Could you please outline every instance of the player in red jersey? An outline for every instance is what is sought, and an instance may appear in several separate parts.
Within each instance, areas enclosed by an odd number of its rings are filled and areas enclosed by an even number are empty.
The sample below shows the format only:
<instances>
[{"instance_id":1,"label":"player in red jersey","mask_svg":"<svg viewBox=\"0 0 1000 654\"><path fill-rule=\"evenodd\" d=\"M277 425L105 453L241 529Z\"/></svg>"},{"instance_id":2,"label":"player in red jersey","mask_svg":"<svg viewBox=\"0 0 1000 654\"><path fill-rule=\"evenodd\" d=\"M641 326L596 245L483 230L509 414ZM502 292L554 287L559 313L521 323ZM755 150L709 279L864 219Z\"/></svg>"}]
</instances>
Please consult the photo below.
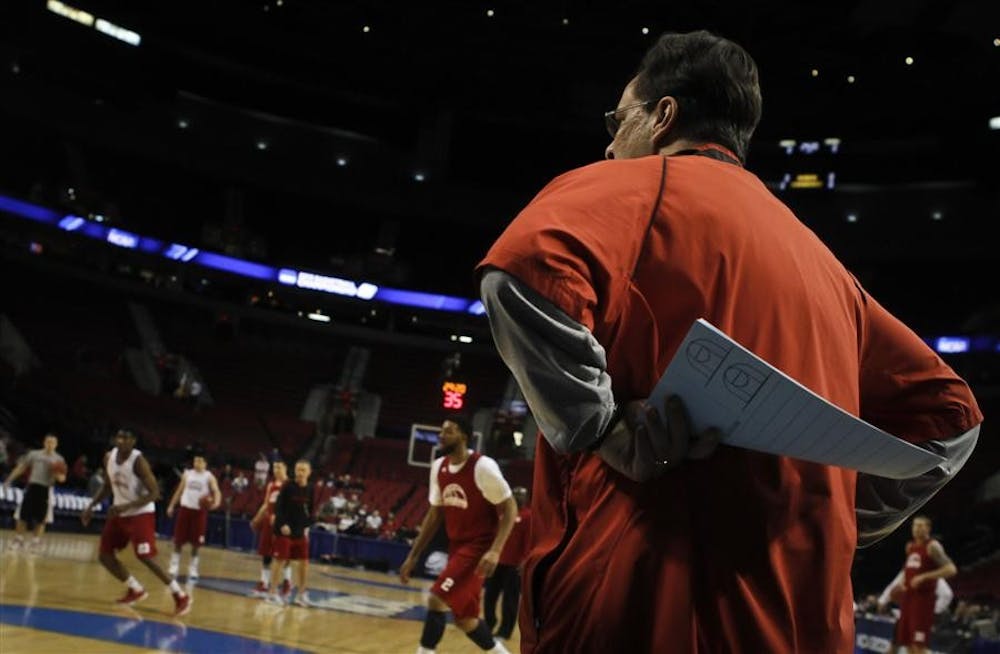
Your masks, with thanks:
<instances>
[{"instance_id":1,"label":"player in red jersey","mask_svg":"<svg viewBox=\"0 0 1000 654\"><path fill-rule=\"evenodd\" d=\"M900 603L901 614L896 626L895 646L906 646L908 654L922 654L926 653L934 618L937 579L949 578L957 574L957 569L938 541L931 538L931 519L922 515L914 518L912 522L913 540L906 545L906 558L903 570L904 578Z\"/></svg>"},{"instance_id":2,"label":"player in red jersey","mask_svg":"<svg viewBox=\"0 0 1000 654\"><path fill-rule=\"evenodd\" d=\"M486 623L479 618L483 580L493 574L505 543L515 523L517 508L509 486L493 459L471 451L467 446L472 424L466 417L456 415L443 422L439 438L439 450L444 455L433 462L430 475L429 510L422 523L420 532L400 570L400 580L406 584L420 555L444 522L449 540L449 561L432 587L418 654L433 654L444 633L447 610L451 609L458 627L483 650L495 653L507 653L506 648L493 637Z\"/></svg>"},{"instance_id":3,"label":"player in red jersey","mask_svg":"<svg viewBox=\"0 0 1000 654\"><path fill-rule=\"evenodd\" d=\"M282 488L287 481L287 465L282 461L273 461L272 466L273 479L266 486L263 500L257 512L250 523L259 534L258 553L262 558L260 578L252 593L256 597L265 598L269 593L271 574L271 565L274 554L274 541L273 528L275 504ZM284 578L280 591L283 596L289 593L291 584L290 580L291 572L290 567L285 567Z\"/></svg>"},{"instance_id":4,"label":"player in red jersey","mask_svg":"<svg viewBox=\"0 0 1000 654\"><path fill-rule=\"evenodd\" d=\"M139 450L135 449L136 437L132 431L119 430L115 437L116 447L105 455L104 463L107 473L104 484L81 515L81 522L86 526L90 522L94 507L110 495L114 498L101 535L99 560L111 574L126 585L126 594L118 600L118 604L131 605L147 598L148 594L140 583L128 571L115 554L131 542L136 557L171 590L175 603L175 616L185 615L190 609L191 597L156 563L155 502L159 497L159 487L148 462Z\"/></svg>"}]
</instances>

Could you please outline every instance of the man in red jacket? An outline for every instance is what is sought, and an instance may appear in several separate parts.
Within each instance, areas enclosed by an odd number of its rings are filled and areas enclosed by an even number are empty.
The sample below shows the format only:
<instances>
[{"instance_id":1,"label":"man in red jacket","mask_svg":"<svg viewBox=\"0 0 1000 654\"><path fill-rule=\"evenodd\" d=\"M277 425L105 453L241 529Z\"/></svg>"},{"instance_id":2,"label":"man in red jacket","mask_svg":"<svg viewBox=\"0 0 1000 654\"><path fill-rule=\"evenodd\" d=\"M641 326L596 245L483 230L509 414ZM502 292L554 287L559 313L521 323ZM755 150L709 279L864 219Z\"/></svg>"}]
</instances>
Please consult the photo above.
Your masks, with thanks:
<instances>
[{"instance_id":1,"label":"man in red jacket","mask_svg":"<svg viewBox=\"0 0 1000 654\"><path fill-rule=\"evenodd\" d=\"M612 140L604 161L564 174L550 183L506 229L480 264L481 294L499 352L517 380L543 433L536 446L531 543L524 570L525 593L520 619L522 652L853 652L851 568L856 545L870 544L895 529L959 470L975 446L982 416L967 385L912 332L875 301L822 243L743 165L751 135L760 118L761 101L756 64L739 45L706 32L661 35L605 120ZM683 403L669 399L664 422L646 400L695 319L704 318L750 350L832 403L899 437L944 455L946 462L918 478L899 481L732 447L715 448L720 433L690 434Z\"/></svg>"},{"instance_id":2,"label":"man in red jacket","mask_svg":"<svg viewBox=\"0 0 1000 654\"><path fill-rule=\"evenodd\" d=\"M498 565L493 575L485 581L484 606L485 621L492 632L497 625L496 604L502 593L501 621L495 633L498 638L505 640L510 639L517 620L517 615L521 592L521 567L527 553L531 514L527 489L523 487L516 487L511 491L519 509L512 531L500 556Z\"/></svg>"}]
</instances>

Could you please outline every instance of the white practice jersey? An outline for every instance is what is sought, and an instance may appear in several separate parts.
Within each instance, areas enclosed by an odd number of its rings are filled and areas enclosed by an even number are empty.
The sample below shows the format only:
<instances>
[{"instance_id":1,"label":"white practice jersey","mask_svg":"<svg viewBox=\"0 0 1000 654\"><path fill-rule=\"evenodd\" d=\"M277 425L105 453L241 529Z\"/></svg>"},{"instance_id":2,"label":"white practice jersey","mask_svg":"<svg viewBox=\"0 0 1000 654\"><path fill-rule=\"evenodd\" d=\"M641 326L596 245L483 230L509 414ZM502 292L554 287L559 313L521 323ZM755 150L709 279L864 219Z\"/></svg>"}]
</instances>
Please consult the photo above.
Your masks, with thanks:
<instances>
[{"instance_id":1,"label":"white practice jersey","mask_svg":"<svg viewBox=\"0 0 1000 654\"><path fill-rule=\"evenodd\" d=\"M137 449L133 449L127 459L121 464L117 463L118 449L114 448L110 453L107 465L108 478L111 482L113 494L113 504L117 506L136 501L144 492L145 486L141 479L134 472L135 461L142 453ZM142 506L119 514L125 517L155 512L155 502L149 502Z\"/></svg>"},{"instance_id":2,"label":"white practice jersey","mask_svg":"<svg viewBox=\"0 0 1000 654\"><path fill-rule=\"evenodd\" d=\"M197 511L201 509L200 500L204 497L211 495L211 481L215 476L208 470L198 472L193 469L185 470L184 477L184 487L180 499L180 506Z\"/></svg>"}]
</instances>

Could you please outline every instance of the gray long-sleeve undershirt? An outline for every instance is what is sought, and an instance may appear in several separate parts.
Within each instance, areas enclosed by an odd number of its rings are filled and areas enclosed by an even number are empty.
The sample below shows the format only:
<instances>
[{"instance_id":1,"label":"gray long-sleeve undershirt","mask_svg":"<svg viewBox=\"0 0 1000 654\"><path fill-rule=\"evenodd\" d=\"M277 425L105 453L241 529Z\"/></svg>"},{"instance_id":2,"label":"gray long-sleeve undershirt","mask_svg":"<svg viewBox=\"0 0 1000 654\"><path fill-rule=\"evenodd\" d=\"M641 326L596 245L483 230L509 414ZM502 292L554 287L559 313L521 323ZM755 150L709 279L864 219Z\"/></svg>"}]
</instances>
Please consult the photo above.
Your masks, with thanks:
<instances>
[{"instance_id":1,"label":"gray long-sleeve undershirt","mask_svg":"<svg viewBox=\"0 0 1000 654\"><path fill-rule=\"evenodd\" d=\"M482 277L480 291L498 351L515 378L546 440L559 453L571 453L590 449L610 425L615 413L615 402L604 349L587 328L571 318L557 306L514 277L498 269L490 269ZM870 545L891 533L958 473L970 455L978 439L979 426L953 438L926 442L919 445L946 458L944 463L921 476L906 480L892 480L859 473L857 480L856 510L859 547Z\"/></svg>"}]
</instances>

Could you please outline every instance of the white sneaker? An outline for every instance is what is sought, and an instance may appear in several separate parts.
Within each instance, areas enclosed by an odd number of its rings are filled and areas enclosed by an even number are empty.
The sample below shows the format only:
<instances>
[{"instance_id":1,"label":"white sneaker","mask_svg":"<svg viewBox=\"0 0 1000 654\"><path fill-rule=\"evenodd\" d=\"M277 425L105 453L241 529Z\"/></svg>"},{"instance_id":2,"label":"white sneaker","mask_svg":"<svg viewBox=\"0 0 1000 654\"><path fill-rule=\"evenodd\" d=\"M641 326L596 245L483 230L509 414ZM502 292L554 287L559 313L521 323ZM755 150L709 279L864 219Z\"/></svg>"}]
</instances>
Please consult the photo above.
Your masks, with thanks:
<instances>
[{"instance_id":1,"label":"white sneaker","mask_svg":"<svg viewBox=\"0 0 1000 654\"><path fill-rule=\"evenodd\" d=\"M199 573L197 568L189 568L187 575L188 582L197 582L199 578Z\"/></svg>"},{"instance_id":2,"label":"white sneaker","mask_svg":"<svg viewBox=\"0 0 1000 654\"><path fill-rule=\"evenodd\" d=\"M505 647L504 643L504 639L499 638L495 638L495 644L492 649L488 650L489 654L510 654L509 650Z\"/></svg>"},{"instance_id":3,"label":"white sneaker","mask_svg":"<svg viewBox=\"0 0 1000 654\"><path fill-rule=\"evenodd\" d=\"M279 595L273 593L267 596L266 601L269 605L270 604L283 607L286 605L284 599Z\"/></svg>"},{"instance_id":4,"label":"white sneaker","mask_svg":"<svg viewBox=\"0 0 1000 654\"><path fill-rule=\"evenodd\" d=\"M178 575L179 571L179 564L170 564L168 567L168 574L172 579L176 579Z\"/></svg>"},{"instance_id":5,"label":"white sneaker","mask_svg":"<svg viewBox=\"0 0 1000 654\"><path fill-rule=\"evenodd\" d=\"M303 591L298 594L294 602L295 605L302 607L307 607L311 606L311 602L307 592Z\"/></svg>"}]
</instances>

